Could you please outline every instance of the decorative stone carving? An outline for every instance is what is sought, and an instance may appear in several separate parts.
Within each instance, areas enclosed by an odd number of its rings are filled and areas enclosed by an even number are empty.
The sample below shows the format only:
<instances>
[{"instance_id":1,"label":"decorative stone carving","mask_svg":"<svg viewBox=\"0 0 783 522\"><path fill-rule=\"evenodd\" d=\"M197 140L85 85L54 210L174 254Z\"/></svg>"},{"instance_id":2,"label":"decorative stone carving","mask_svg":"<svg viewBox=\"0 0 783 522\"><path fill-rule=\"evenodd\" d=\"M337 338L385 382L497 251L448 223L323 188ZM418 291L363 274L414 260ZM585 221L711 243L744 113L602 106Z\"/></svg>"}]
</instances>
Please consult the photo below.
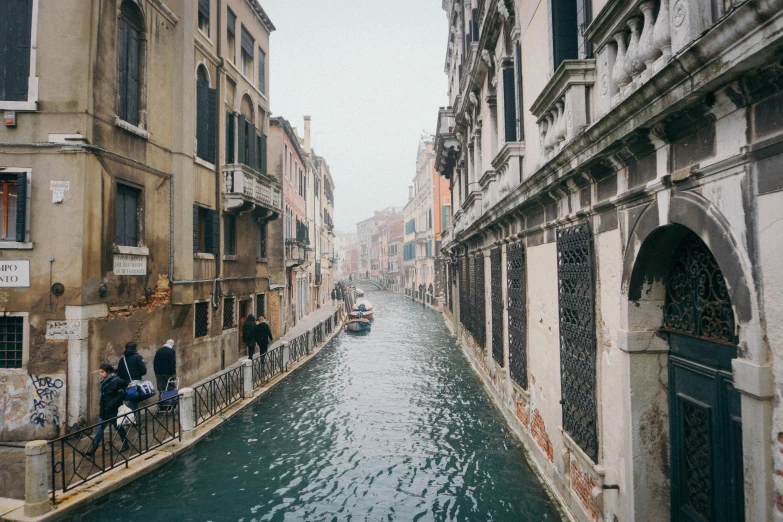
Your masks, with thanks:
<instances>
[{"instance_id":1,"label":"decorative stone carving","mask_svg":"<svg viewBox=\"0 0 783 522\"><path fill-rule=\"evenodd\" d=\"M643 81L647 81L652 73L655 60L661 55L661 52L655 44L654 37L655 26L653 13L654 5L654 1L646 1L640 4L640 9L643 13L644 25L639 44L639 60L645 64L645 69L643 73Z\"/></svg>"},{"instance_id":2,"label":"decorative stone carving","mask_svg":"<svg viewBox=\"0 0 783 522\"><path fill-rule=\"evenodd\" d=\"M617 45L617 54L615 60L615 64L612 73L612 78L619 90L621 89L630 83L630 75L626 73L625 61L626 55L626 50L625 31L621 30L614 34L613 38Z\"/></svg>"},{"instance_id":3,"label":"decorative stone carving","mask_svg":"<svg viewBox=\"0 0 783 522\"><path fill-rule=\"evenodd\" d=\"M644 68L643 62L640 59L639 54L640 28L641 19L637 17L632 17L626 22L631 31L631 38L626 52L625 63L626 74L632 77L634 82L639 83L639 77Z\"/></svg>"},{"instance_id":4,"label":"decorative stone carving","mask_svg":"<svg viewBox=\"0 0 783 522\"><path fill-rule=\"evenodd\" d=\"M551 151L554 147L554 138L555 134L554 129L554 115L550 112L546 117L547 123L546 132L544 142L544 148L547 153Z\"/></svg>"},{"instance_id":5,"label":"decorative stone carving","mask_svg":"<svg viewBox=\"0 0 783 522\"><path fill-rule=\"evenodd\" d=\"M558 146L565 141L566 133L566 126L564 108L564 104L562 100L556 103L557 111L557 131L556 138Z\"/></svg>"},{"instance_id":6,"label":"decorative stone carving","mask_svg":"<svg viewBox=\"0 0 783 522\"><path fill-rule=\"evenodd\" d=\"M670 21L669 0L660 0L660 7L653 33L655 47L661 51L663 60L667 62L671 57L671 36Z\"/></svg>"},{"instance_id":7,"label":"decorative stone carving","mask_svg":"<svg viewBox=\"0 0 783 522\"><path fill-rule=\"evenodd\" d=\"M672 3L671 10L671 53L675 54L697 37L711 24L711 8L709 2L695 2L691 0L676 0Z\"/></svg>"}]
</instances>

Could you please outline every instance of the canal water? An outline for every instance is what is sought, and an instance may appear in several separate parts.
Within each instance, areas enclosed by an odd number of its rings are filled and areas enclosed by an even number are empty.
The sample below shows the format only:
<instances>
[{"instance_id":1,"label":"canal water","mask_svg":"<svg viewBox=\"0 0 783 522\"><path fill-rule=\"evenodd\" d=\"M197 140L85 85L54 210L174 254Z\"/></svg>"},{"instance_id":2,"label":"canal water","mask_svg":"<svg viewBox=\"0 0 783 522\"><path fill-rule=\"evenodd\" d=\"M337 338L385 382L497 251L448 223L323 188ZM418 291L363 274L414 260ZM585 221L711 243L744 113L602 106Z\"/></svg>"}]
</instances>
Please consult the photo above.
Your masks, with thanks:
<instances>
[{"instance_id":1,"label":"canal water","mask_svg":"<svg viewBox=\"0 0 783 522\"><path fill-rule=\"evenodd\" d=\"M101 499L71 518L80 521L204 521L365 520L554 521L562 519L525 459L521 445L504 424L437 313L396 294L369 290L367 296L377 306L372 331L365 334L340 333L310 362L183 455L158 470Z\"/></svg>"}]
</instances>

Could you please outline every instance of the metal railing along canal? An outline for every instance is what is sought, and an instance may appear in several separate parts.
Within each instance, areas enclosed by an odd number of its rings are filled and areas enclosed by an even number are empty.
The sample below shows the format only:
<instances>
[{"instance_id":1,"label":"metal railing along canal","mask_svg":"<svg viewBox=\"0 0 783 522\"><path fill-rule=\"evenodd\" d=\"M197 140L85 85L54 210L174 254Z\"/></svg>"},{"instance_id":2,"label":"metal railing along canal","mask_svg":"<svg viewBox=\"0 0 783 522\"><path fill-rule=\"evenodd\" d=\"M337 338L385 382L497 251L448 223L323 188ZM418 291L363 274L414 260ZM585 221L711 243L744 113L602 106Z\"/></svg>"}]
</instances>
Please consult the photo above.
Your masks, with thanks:
<instances>
[{"instance_id":1,"label":"metal railing along canal","mask_svg":"<svg viewBox=\"0 0 783 522\"><path fill-rule=\"evenodd\" d=\"M255 388L267 382L277 375L284 371L283 345L276 348L268 351L253 359L252 362L253 388Z\"/></svg>"},{"instance_id":2,"label":"metal railing along canal","mask_svg":"<svg viewBox=\"0 0 783 522\"><path fill-rule=\"evenodd\" d=\"M198 386L194 387L195 413L195 425L197 426L219 413L234 403L242 399L243 393L243 376L242 367L240 366L224 372Z\"/></svg>"}]
</instances>

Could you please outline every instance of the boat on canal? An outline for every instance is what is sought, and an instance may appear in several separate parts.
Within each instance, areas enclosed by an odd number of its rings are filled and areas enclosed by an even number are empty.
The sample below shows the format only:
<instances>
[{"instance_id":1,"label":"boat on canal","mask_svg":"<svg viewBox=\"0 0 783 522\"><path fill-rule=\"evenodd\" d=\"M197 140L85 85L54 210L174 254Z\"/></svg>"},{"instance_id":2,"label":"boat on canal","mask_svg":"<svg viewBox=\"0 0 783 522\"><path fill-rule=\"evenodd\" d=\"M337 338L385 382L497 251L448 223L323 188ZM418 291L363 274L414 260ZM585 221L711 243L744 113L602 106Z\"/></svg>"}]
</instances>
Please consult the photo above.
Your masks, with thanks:
<instances>
[{"instance_id":1,"label":"boat on canal","mask_svg":"<svg viewBox=\"0 0 783 522\"><path fill-rule=\"evenodd\" d=\"M373 319L374 306L369 300L365 299L358 299L356 303L353 307L351 314L354 317L369 319Z\"/></svg>"},{"instance_id":2,"label":"boat on canal","mask_svg":"<svg viewBox=\"0 0 783 522\"><path fill-rule=\"evenodd\" d=\"M356 290L357 297L363 297L365 296L365 292L361 289L357 287Z\"/></svg>"},{"instance_id":3,"label":"boat on canal","mask_svg":"<svg viewBox=\"0 0 783 522\"><path fill-rule=\"evenodd\" d=\"M365 318L361 317L355 317L348 320L345 327L347 331L356 332L369 331L371 328L371 324L369 320Z\"/></svg>"}]
</instances>

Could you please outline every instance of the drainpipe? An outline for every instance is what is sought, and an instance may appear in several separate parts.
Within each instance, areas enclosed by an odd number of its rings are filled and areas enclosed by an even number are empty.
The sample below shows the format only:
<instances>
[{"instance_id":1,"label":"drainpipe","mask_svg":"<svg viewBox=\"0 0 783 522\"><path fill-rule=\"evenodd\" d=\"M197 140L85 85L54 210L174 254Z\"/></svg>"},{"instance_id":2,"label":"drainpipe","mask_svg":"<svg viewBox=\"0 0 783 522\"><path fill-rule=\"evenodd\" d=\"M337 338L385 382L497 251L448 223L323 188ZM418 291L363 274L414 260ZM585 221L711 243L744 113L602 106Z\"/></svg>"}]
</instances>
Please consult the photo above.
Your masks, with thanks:
<instances>
[{"instance_id":1,"label":"drainpipe","mask_svg":"<svg viewBox=\"0 0 783 522\"><path fill-rule=\"evenodd\" d=\"M216 107L216 122L217 128L215 132L215 206L219 216L218 223L222 229L222 195L221 184L222 177L220 155L222 149L220 139L221 139L220 126L217 124L224 110L218 111ZM216 105L220 104L222 99L221 92L223 66L222 45L222 18L223 0L218 0L217 5L217 54L219 61L217 65L216 84ZM219 305L218 301L220 293L220 278L222 266L222 254L221 243L219 239L216 251L215 279L213 285L213 307L217 309ZM220 230L218 236L221 237Z\"/></svg>"}]
</instances>

